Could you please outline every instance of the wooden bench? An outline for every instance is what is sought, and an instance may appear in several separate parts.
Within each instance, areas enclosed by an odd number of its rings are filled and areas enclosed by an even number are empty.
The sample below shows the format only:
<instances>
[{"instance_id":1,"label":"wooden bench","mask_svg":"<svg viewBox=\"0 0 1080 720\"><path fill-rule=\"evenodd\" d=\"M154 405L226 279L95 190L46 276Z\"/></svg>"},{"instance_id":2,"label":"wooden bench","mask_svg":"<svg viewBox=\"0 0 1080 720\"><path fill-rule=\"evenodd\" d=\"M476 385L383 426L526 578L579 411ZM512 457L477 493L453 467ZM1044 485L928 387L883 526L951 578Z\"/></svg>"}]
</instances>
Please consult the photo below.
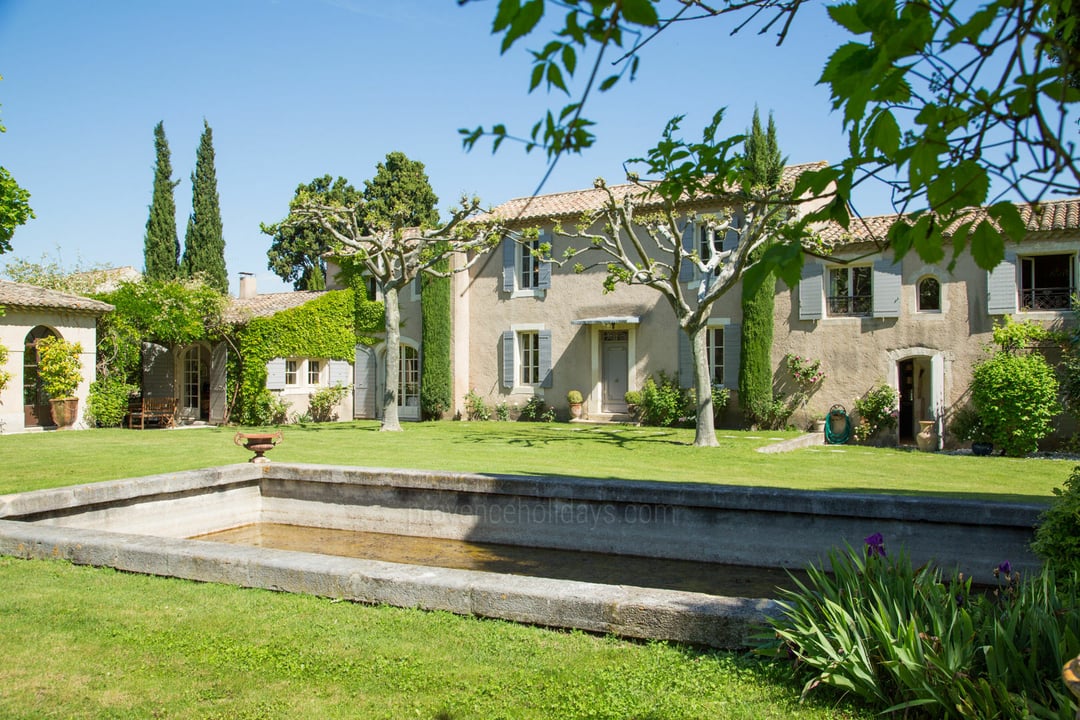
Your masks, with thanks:
<instances>
[{"instance_id":1,"label":"wooden bench","mask_svg":"<svg viewBox=\"0 0 1080 720\"><path fill-rule=\"evenodd\" d=\"M162 427L170 427L175 423L176 402L175 398L134 398L129 401L128 424L129 429L136 427L136 422L139 429L145 429L147 422Z\"/></svg>"}]
</instances>

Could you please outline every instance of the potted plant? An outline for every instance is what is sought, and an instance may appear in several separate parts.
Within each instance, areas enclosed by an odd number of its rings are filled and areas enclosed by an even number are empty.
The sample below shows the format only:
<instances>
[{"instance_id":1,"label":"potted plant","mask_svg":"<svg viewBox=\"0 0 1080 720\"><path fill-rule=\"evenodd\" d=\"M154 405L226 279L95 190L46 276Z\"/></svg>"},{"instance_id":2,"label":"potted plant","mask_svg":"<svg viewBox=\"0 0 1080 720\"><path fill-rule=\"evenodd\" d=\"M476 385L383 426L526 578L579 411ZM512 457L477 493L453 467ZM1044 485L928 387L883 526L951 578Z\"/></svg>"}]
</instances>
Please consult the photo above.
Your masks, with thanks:
<instances>
[{"instance_id":1,"label":"potted plant","mask_svg":"<svg viewBox=\"0 0 1080 720\"><path fill-rule=\"evenodd\" d=\"M641 411L643 399L643 393L637 389L625 392L624 399L627 404L628 413L636 423L641 421Z\"/></svg>"},{"instance_id":2,"label":"potted plant","mask_svg":"<svg viewBox=\"0 0 1080 720\"><path fill-rule=\"evenodd\" d=\"M812 417L811 432L818 434L824 434L827 420L825 415L817 414Z\"/></svg>"},{"instance_id":3,"label":"potted plant","mask_svg":"<svg viewBox=\"0 0 1080 720\"><path fill-rule=\"evenodd\" d=\"M570 415L572 419L581 419L583 412L582 408L583 398L579 390L570 390L567 394L567 400L569 404Z\"/></svg>"},{"instance_id":4,"label":"potted plant","mask_svg":"<svg viewBox=\"0 0 1080 720\"><path fill-rule=\"evenodd\" d=\"M991 454L993 450L993 445L984 422L976 410L970 406L965 406L955 412L949 426L950 431L960 442L970 442L973 455L986 456Z\"/></svg>"},{"instance_id":5,"label":"potted plant","mask_svg":"<svg viewBox=\"0 0 1080 720\"><path fill-rule=\"evenodd\" d=\"M40 339L36 344L38 359L38 373L44 389L49 398L54 422L59 428L67 428L73 425L77 417L78 399L75 394L82 379L80 355L82 351L81 343L72 343L61 338L53 336Z\"/></svg>"}]
</instances>

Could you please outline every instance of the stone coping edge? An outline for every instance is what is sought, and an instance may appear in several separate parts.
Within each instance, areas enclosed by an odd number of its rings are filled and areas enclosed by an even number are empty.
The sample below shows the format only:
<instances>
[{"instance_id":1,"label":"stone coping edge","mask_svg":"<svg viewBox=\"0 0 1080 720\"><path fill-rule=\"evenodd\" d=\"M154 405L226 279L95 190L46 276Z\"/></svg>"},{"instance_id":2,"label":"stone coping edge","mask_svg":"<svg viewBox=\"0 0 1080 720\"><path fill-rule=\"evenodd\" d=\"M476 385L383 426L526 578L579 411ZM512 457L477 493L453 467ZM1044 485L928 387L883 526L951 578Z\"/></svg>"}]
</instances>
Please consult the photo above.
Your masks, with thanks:
<instances>
[{"instance_id":1,"label":"stone coping edge","mask_svg":"<svg viewBox=\"0 0 1080 720\"><path fill-rule=\"evenodd\" d=\"M781 612L774 600L722 597L686 592L609 585L420 566L206 542L46 526L0 520L0 554L26 559L63 559L79 565L104 566L124 571L351 600L356 602L446 611L550 627L576 629L631 638L663 640L728 649L747 647L769 618Z\"/></svg>"},{"instance_id":2,"label":"stone coping edge","mask_svg":"<svg viewBox=\"0 0 1080 720\"><path fill-rule=\"evenodd\" d=\"M796 515L859 516L868 519L933 522L978 526L991 525L1031 529L1047 506L1038 504L860 493L841 493L673 482L604 480L558 476L522 476L311 464L289 464L273 462L259 465L242 464L65 487L0 496L0 518L13 518L51 510L124 501L151 494L187 493L234 484L265 480L348 484L609 502L635 503L788 513Z\"/></svg>"}]
</instances>

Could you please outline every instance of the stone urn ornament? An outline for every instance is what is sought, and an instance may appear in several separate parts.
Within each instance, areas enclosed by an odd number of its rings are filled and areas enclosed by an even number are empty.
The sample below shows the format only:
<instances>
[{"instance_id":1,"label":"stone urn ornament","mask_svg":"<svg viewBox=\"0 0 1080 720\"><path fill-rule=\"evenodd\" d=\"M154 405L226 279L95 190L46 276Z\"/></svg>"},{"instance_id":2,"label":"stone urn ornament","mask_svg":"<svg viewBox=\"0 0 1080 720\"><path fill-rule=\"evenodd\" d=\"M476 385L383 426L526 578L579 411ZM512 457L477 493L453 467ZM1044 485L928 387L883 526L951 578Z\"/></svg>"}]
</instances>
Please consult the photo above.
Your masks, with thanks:
<instances>
[{"instance_id":1,"label":"stone urn ornament","mask_svg":"<svg viewBox=\"0 0 1080 720\"><path fill-rule=\"evenodd\" d=\"M920 430L915 437L916 444L919 450L925 452L935 451L937 443L936 422L932 420L920 420Z\"/></svg>"},{"instance_id":2,"label":"stone urn ornament","mask_svg":"<svg viewBox=\"0 0 1080 720\"><path fill-rule=\"evenodd\" d=\"M255 453L249 462L258 464L269 463L270 459L265 457L265 453L272 449L283 440L282 432L272 433L249 433L237 432L233 439L235 444Z\"/></svg>"}]
</instances>

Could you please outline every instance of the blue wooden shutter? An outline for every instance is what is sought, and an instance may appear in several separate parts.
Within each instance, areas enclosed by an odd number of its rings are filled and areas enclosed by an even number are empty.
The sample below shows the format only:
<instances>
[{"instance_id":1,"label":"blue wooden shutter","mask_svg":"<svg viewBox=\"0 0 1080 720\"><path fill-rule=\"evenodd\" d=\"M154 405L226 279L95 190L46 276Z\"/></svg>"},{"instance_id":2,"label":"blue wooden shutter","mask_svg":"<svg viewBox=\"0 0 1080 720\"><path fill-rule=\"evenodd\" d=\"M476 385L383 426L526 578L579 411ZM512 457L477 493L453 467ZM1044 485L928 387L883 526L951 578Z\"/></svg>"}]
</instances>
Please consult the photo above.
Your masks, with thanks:
<instances>
[{"instance_id":1,"label":"blue wooden shutter","mask_svg":"<svg viewBox=\"0 0 1080 720\"><path fill-rule=\"evenodd\" d=\"M350 380L353 373L351 365L347 361L329 360L329 382L330 386L339 385L345 386L350 384Z\"/></svg>"},{"instance_id":2,"label":"blue wooden shutter","mask_svg":"<svg viewBox=\"0 0 1080 720\"><path fill-rule=\"evenodd\" d=\"M733 390L738 389L738 381L741 359L741 326L736 324L729 324L723 328L723 361L724 365L723 382L724 386Z\"/></svg>"},{"instance_id":3,"label":"blue wooden shutter","mask_svg":"<svg viewBox=\"0 0 1080 720\"><path fill-rule=\"evenodd\" d=\"M682 238L682 248L684 252L688 254L693 252L695 247L696 225L692 222L688 221L684 227ZM679 282L689 282L693 280L694 274L694 265L690 260L684 257L681 262L679 270Z\"/></svg>"},{"instance_id":4,"label":"blue wooden shutter","mask_svg":"<svg viewBox=\"0 0 1080 720\"><path fill-rule=\"evenodd\" d=\"M169 348L159 343L142 343L142 393L144 397L159 398L165 398L176 397L174 362L175 353Z\"/></svg>"},{"instance_id":5,"label":"blue wooden shutter","mask_svg":"<svg viewBox=\"0 0 1080 720\"><path fill-rule=\"evenodd\" d=\"M803 266L803 276L799 284L799 320L820 320L823 316L824 288L824 267L816 262Z\"/></svg>"},{"instance_id":6,"label":"blue wooden shutter","mask_svg":"<svg viewBox=\"0 0 1080 720\"><path fill-rule=\"evenodd\" d=\"M551 388L553 384L552 359L552 332L549 330L542 330L538 331L539 371L540 386L544 388Z\"/></svg>"},{"instance_id":7,"label":"blue wooden shutter","mask_svg":"<svg viewBox=\"0 0 1080 720\"><path fill-rule=\"evenodd\" d=\"M376 366L375 353L369 346L357 345L355 349L355 360L353 380L354 388L354 406L353 411L354 417L365 418L375 418Z\"/></svg>"},{"instance_id":8,"label":"blue wooden shutter","mask_svg":"<svg viewBox=\"0 0 1080 720\"><path fill-rule=\"evenodd\" d=\"M682 329L677 327L678 337L678 366L679 386L683 388L689 388L694 386L694 365L689 338L686 332Z\"/></svg>"},{"instance_id":9,"label":"blue wooden shutter","mask_svg":"<svg viewBox=\"0 0 1080 720\"><path fill-rule=\"evenodd\" d=\"M509 389L514 388L515 348L515 339L513 331L504 331L502 334L502 385Z\"/></svg>"},{"instance_id":10,"label":"blue wooden shutter","mask_svg":"<svg viewBox=\"0 0 1080 720\"><path fill-rule=\"evenodd\" d=\"M739 243L740 233L736 230L743 227L745 219L741 213L735 213L732 219L732 227L737 229L729 229L725 232L721 247L722 251L732 251L736 249Z\"/></svg>"},{"instance_id":11,"label":"blue wooden shutter","mask_svg":"<svg viewBox=\"0 0 1080 720\"><path fill-rule=\"evenodd\" d=\"M266 368L267 372L266 388L269 390L284 390L286 383L285 373L286 369L286 360L283 358L274 358L267 362Z\"/></svg>"},{"instance_id":12,"label":"blue wooden shutter","mask_svg":"<svg viewBox=\"0 0 1080 720\"><path fill-rule=\"evenodd\" d=\"M552 267L551 262L540 262L539 267L537 289L550 289L551 285ZM552 246L553 240L553 234L549 231L545 230L541 235L540 242L542 244L546 243Z\"/></svg>"},{"instance_id":13,"label":"blue wooden shutter","mask_svg":"<svg viewBox=\"0 0 1080 720\"><path fill-rule=\"evenodd\" d=\"M224 424L227 404L227 367L228 351L226 342L220 342L213 347L211 355L210 380L210 397L209 420L212 424Z\"/></svg>"},{"instance_id":14,"label":"blue wooden shutter","mask_svg":"<svg viewBox=\"0 0 1080 720\"><path fill-rule=\"evenodd\" d=\"M902 275L900 263L883 258L874 263L872 274L872 316L881 318L900 316Z\"/></svg>"},{"instance_id":15,"label":"blue wooden shutter","mask_svg":"<svg viewBox=\"0 0 1080 720\"><path fill-rule=\"evenodd\" d=\"M517 251L517 244L508 235L503 241L502 261L503 279L503 292L512 293L515 287L515 254Z\"/></svg>"},{"instance_id":16,"label":"blue wooden shutter","mask_svg":"<svg viewBox=\"0 0 1080 720\"><path fill-rule=\"evenodd\" d=\"M988 294L987 299L987 312L991 315L1011 314L1017 312L1017 255L1012 252L1006 252L1004 259L1000 264L988 272L987 279Z\"/></svg>"}]
</instances>

